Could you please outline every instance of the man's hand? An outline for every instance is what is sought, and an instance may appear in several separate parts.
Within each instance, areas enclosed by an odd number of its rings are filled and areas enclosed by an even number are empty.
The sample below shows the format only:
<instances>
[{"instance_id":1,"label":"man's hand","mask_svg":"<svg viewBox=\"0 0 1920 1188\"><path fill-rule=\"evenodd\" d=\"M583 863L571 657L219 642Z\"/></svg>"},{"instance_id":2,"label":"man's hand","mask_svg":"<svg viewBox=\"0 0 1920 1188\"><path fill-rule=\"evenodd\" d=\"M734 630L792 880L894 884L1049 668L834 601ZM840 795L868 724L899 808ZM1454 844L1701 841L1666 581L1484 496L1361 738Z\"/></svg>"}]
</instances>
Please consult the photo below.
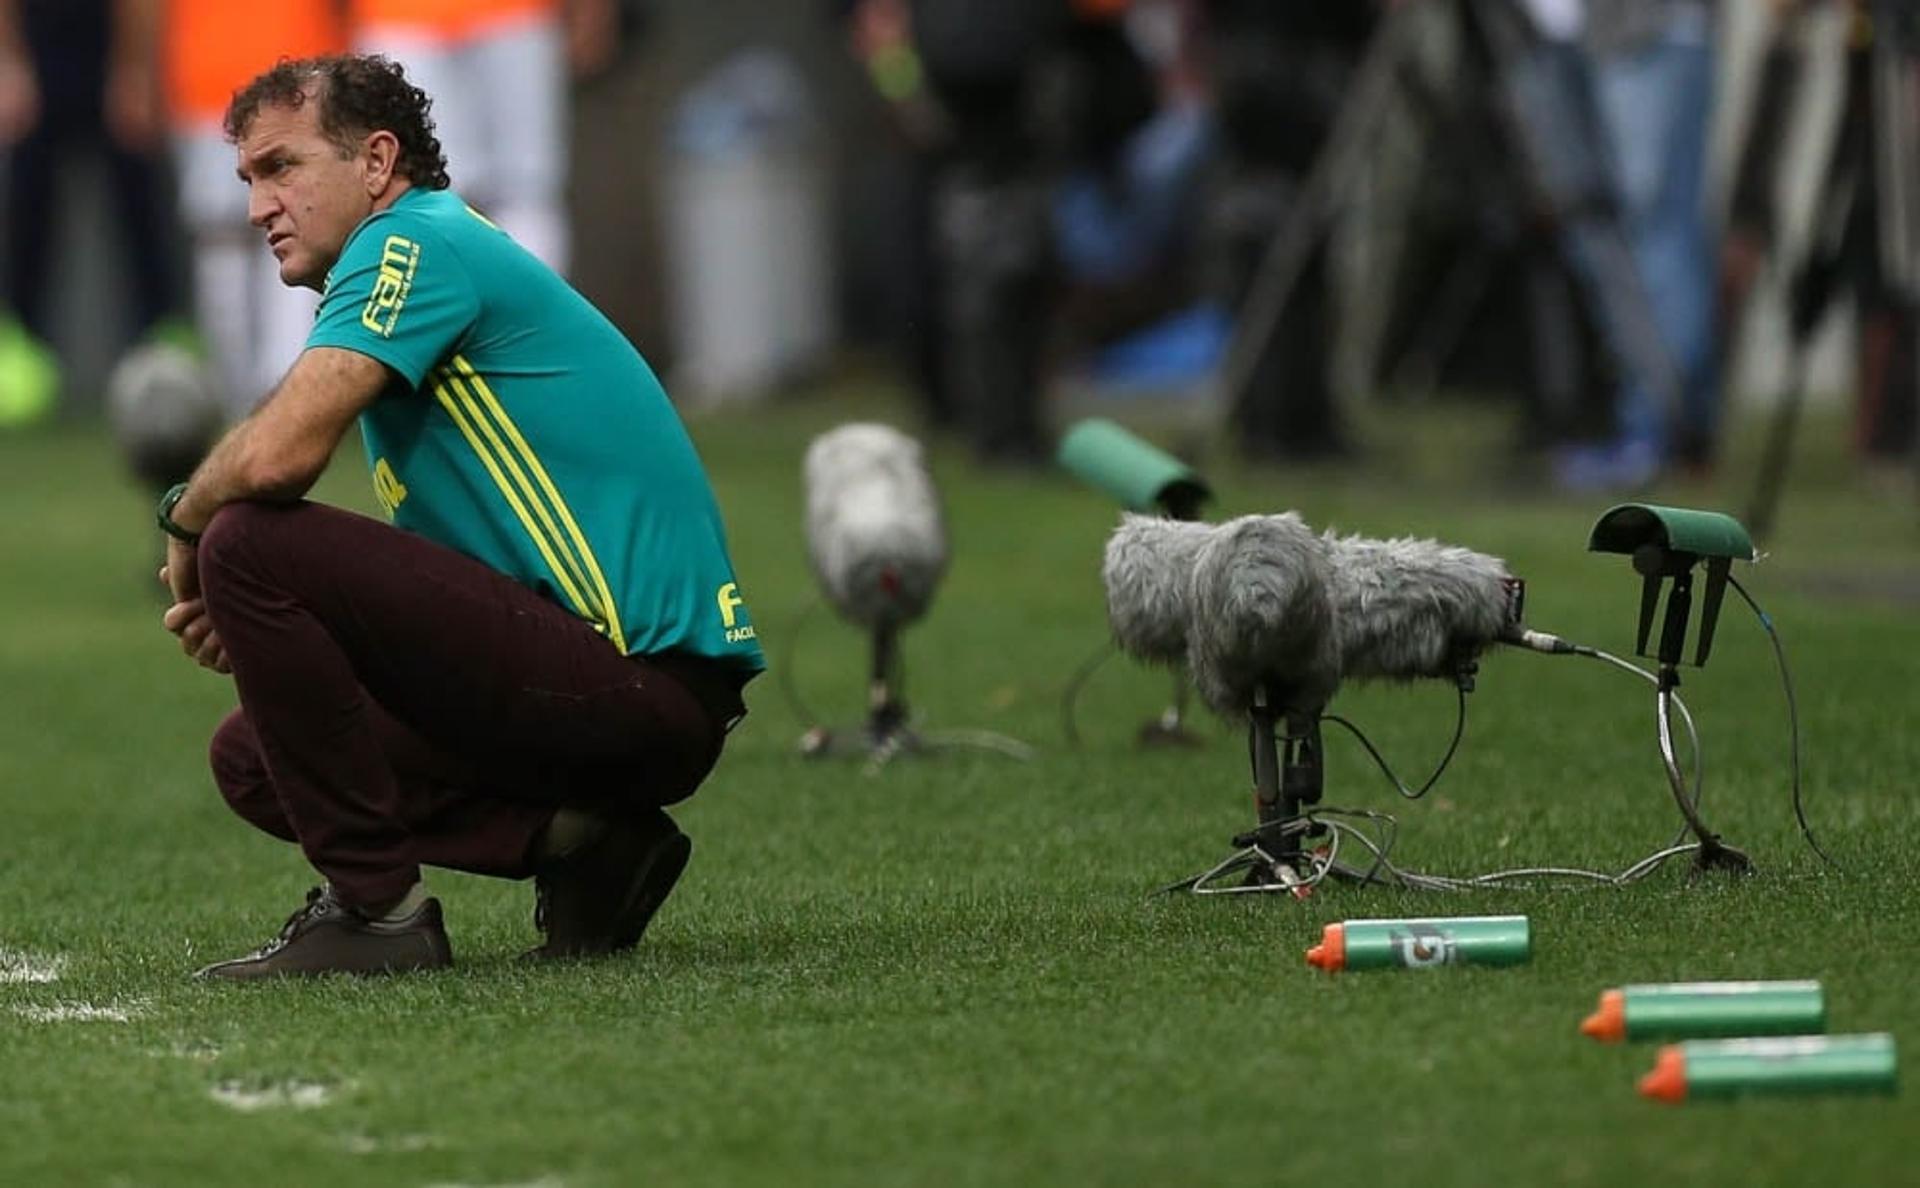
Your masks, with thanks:
<instances>
[{"instance_id":1,"label":"man's hand","mask_svg":"<svg viewBox=\"0 0 1920 1188\"><path fill-rule=\"evenodd\" d=\"M180 639L184 653L204 667L223 674L232 672L226 653L213 628L199 586L196 555L192 547L178 540L169 539L167 563L159 571L160 580L171 591L174 601L163 616L164 627Z\"/></svg>"},{"instance_id":2,"label":"man's hand","mask_svg":"<svg viewBox=\"0 0 1920 1188\"><path fill-rule=\"evenodd\" d=\"M176 604L197 600L201 594L197 569L197 554L193 546L168 536L166 546L166 561L160 572L161 581L166 584Z\"/></svg>"},{"instance_id":3,"label":"man's hand","mask_svg":"<svg viewBox=\"0 0 1920 1188\"><path fill-rule=\"evenodd\" d=\"M176 603L165 612L163 622L169 631L179 637L184 652L197 663L215 672L226 674L232 671L223 646L214 630L202 599Z\"/></svg>"},{"instance_id":4,"label":"man's hand","mask_svg":"<svg viewBox=\"0 0 1920 1188\"><path fill-rule=\"evenodd\" d=\"M222 505L241 500L291 501L302 497L323 470L352 420L378 397L389 377L383 363L347 349L320 347L305 351L271 398L221 439L201 464L168 514L175 525L189 533L205 532ZM161 579L173 601L162 622L181 639L183 650L201 665L222 673L231 671L226 654L207 617L194 546L170 535Z\"/></svg>"}]
</instances>

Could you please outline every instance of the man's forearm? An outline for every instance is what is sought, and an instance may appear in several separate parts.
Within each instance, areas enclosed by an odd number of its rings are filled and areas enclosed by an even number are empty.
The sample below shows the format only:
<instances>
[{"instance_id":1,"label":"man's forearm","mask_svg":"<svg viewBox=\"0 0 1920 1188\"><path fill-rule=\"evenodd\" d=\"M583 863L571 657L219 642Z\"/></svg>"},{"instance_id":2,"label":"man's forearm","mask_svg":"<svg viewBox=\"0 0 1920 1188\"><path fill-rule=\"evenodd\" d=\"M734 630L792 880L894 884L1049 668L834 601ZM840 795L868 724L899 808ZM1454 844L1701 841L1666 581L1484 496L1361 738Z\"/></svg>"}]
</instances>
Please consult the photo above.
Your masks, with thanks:
<instances>
[{"instance_id":1,"label":"man's forearm","mask_svg":"<svg viewBox=\"0 0 1920 1188\"><path fill-rule=\"evenodd\" d=\"M273 395L218 442L188 482L186 493L172 510L173 523L190 532L202 532L222 505L243 500L290 501L304 496L325 469L339 443L358 415L378 397L389 376L381 363L346 349L316 348L303 353Z\"/></svg>"},{"instance_id":2,"label":"man's forearm","mask_svg":"<svg viewBox=\"0 0 1920 1188\"><path fill-rule=\"evenodd\" d=\"M262 456L256 415L234 426L215 446L189 479L187 491L171 514L175 523L190 532L202 532L220 507L232 502L249 500L288 501L300 499L318 478L318 469L309 474L271 465L272 460Z\"/></svg>"}]
</instances>

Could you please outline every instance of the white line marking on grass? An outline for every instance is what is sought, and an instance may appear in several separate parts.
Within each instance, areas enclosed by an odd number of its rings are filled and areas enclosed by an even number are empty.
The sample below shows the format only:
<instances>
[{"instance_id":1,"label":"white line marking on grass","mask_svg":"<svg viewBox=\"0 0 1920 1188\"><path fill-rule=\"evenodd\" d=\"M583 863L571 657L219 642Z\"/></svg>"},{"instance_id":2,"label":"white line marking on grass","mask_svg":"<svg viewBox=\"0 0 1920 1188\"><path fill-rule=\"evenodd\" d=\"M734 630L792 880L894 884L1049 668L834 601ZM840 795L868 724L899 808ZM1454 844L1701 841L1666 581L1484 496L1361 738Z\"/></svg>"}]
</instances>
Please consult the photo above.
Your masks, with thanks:
<instances>
[{"instance_id":1,"label":"white line marking on grass","mask_svg":"<svg viewBox=\"0 0 1920 1188\"><path fill-rule=\"evenodd\" d=\"M0 984L44 984L57 981L64 966L64 961L57 957L42 958L26 952L0 948Z\"/></svg>"},{"instance_id":2,"label":"white line marking on grass","mask_svg":"<svg viewBox=\"0 0 1920 1188\"><path fill-rule=\"evenodd\" d=\"M172 1057L203 1063L212 1063L222 1054L220 1048L207 1041L194 1042L179 1042L173 1045L169 1053Z\"/></svg>"},{"instance_id":3,"label":"white line marking on grass","mask_svg":"<svg viewBox=\"0 0 1920 1188\"><path fill-rule=\"evenodd\" d=\"M459 1182L438 1182L428 1185L427 1188L565 1188L565 1181L556 1176L544 1176L536 1180L506 1184L472 1185Z\"/></svg>"},{"instance_id":4,"label":"white line marking on grass","mask_svg":"<svg viewBox=\"0 0 1920 1188\"><path fill-rule=\"evenodd\" d=\"M51 1005L19 1005L14 1008L16 1014L35 1022L46 1023L76 1021L105 1021L125 1023L142 1013L145 1003L134 1002L118 1005L99 1005L81 1002L59 1002Z\"/></svg>"},{"instance_id":5,"label":"white line marking on grass","mask_svg":"<svg viewBox=\"0 0 1920 1188\"><path fill-rule=\"evenodd\" d=\"M250 1113L270 1109L289 1109L304 1110L322 1107L330 1102L334 1093L333 1087L315 1082L291 1081L263 1086L227 1080L214 1086L208 1091L213 1100L239 1112Z\"/></svg>"},{"instance_id":6,"label":"white line marking on grass","mask_svg":"<svg viewBox=\"0 0 1920 1188\"><path fill-rule=\"evenodd\" d=\"M430 1135L398 1135L384 1138L363 1134L348 1134L341 1138L341 1147L350 1154L363 1155L418 1152L442 1147L442 1141Z\"/></svg>"}]
</instances>

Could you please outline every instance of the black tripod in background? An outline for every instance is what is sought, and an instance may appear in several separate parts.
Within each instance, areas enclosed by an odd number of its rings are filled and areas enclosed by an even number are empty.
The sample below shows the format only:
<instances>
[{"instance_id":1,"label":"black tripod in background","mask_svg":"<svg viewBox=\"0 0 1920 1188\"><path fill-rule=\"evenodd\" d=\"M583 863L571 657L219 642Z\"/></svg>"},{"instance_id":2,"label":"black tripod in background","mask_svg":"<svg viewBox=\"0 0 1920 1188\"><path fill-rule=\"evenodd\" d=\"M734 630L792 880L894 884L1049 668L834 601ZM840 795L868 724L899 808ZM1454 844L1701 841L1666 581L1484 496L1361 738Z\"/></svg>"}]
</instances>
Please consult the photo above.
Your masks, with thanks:
<instances>
[{"instance_id":1,"label":"black tripod in background","mask_svg":"<svg viewBox=\"0 0 1920 1188\"><path fill-rule=\"evenodd\" d=\"M1818 197L1812 242L1804 258L1789 264L1788 358L1744 523L1757 539L1773 528L1806 395L1808 357L1814 336L1835 302L1851 290L1860 327L1858 447L1873 456L1916 456L1916 406L1920 398L1920 156L1920 13L1911 3L1856 4L1847 54L1844 103ZM1734 195L1730 234L1758 251L1775 239L1772 195L1778 144L1798 87L1800 71L1791 50L1801 9L1769 48L1757 105Z\"/></svg>"},{"instance_id":2,"label":"black tripod in background","mask_svg":"<svg viewBox=\"0 0 1920 1188\"><path fill-rule=\"evenodd\" d=\"M1266 380L1289 337L1283 330L1302 285L1317 282L1316 261L1341 209L1358 199L1374 147L1403 89L1422 99L1441 91L1465 97L1450 101L1473 143L1461 147L1490 162L1500 185L1528 219L1544 220L1616 372L1639 377L1670 412L1678 411L1679 381L1623 232L1592 92L1577 48L1544 41L1512 0L1432 0L1428 4L1396 6L1383 18L1329 134L1287 215L1274 232L1240 307L1234 339L1219 377L1219 400L1229 425L1240 426L1259 402L1286 398ZM1460 32L1465 86L1436 87L1424 77L1415 53L1420 27L1441 7Z\"/></svg>"}]
</instances>

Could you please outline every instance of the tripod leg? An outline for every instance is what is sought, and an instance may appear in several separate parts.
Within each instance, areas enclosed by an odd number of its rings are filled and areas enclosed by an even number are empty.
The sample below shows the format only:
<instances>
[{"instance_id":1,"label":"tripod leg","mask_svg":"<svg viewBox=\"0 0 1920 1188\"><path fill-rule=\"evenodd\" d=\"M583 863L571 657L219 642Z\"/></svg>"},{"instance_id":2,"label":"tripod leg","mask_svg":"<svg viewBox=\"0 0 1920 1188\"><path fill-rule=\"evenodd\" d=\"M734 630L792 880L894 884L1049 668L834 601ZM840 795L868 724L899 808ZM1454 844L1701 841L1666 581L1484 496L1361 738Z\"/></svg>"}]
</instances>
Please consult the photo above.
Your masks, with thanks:
<instances>
[{"instance_id":1,"label":"tripod leg","mask_svg":"<svg viewBox=\"0 0 1920 1188\"><path fill-rule=\"evenodd\" d=\"M873 629L869 690L868 742L876 748L888 746L894 738L905 731L909 713L901 688L897 633L891 626L880 626Z\"/></svg>"},{"instance_id":2,"label":"tripod leg","mask_svg":"<svg viewBox=\"0 0 1920 1188\"><path fill-rule=\"evenodd\" d=\"M1266 343L1270 340L1340 201L1352 189L1354 173L1364 161L1364 151L1386 113L1400 57L1419 5L1391 8L1374 38L1338 118L1304 183L1296 205L1270 244L1238 313L1233 338L1221 369L1218 391L1224 420L1230 425L1241 422L1247 403L1254 398L1252 380Z\"/></svg>"},{"instance_id":3,"label":"tripod leg","mask_svg":"<svg viewBox=\"0 0 1920 1188\"><path fill-rule=\"evenodd\" d=\"M1756 540L1770 534L1777 511L1805 398L1807 356L1811 340L1841 278L1845 244L1844 233L1821 245L1804 263L1789 288L1788 386L1775 403L1763 456L1744 521ZM1822 204L1829 208L1824 217L1845 225L1854 187L1842 184L1830 186Z\"/></svg>"},{"instance_id":4,"label":"tripod leg","mask_svg":"<svg viewBox=\"0 0 1920 1188\"><path fill-rule=\"evenodd\" d=\"M1793 444L1805 399L1803 376L1803 352L1797 342L1791 349L1796 357L1788 370L1794 381L1778 395L1769 423L1765 447L1753 490L1743 521L1755 539L1763 539L1771 533L1791 458Z\"/></svg>"}]
</instances>

